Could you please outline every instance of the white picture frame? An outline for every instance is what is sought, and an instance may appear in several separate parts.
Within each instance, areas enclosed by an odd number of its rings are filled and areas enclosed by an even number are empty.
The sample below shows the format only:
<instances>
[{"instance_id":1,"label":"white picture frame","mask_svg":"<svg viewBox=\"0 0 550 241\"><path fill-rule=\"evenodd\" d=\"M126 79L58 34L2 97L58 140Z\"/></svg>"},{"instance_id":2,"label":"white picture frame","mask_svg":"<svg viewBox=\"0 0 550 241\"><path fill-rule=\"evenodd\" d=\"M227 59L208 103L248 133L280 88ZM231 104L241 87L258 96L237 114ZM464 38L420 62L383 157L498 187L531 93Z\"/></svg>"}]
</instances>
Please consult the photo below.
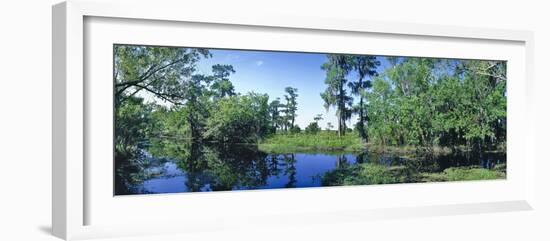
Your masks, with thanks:
<instances>
[{"instance_id":1,"label":"white picture frame","mask_svg":"<svg viewBox=\"0 0 550 241\"><path fill-rule=\"evenodd\" d=\"M194 11L180 11L189 7L187 3L166 0L156 1L100 1L72 0L53 6L53 101L53 169L52 220L53 234L64 239L78 239L130 235L184 232L267 224L290 225L302 222L323 223L403 217L413 217L522 210L531 210L534 197L534 177L536 161L533 153L534 137L529 116L533 116L529 107L532 82L533 34L527 31L486 29L446 26L334 19L307 18L271 15L217 15ZM180 45L185 43L167 41L165 35L172 34L177 39L178 30L199 24L199 31L219 30L242 31L261 40L263 35L276 35L293 34L305 41L312 38L312 33L319 38L343 38L351 34L360 38L372 36L407 41L427 44L430 40L444 47L460 46L471 49L460 53L448 51L440 56L435 50L417 49L408 55L474 58L483 56L475 51L514 63L509 74L515 77L510 81L509 116L511 121L508 139L509 176L503 181L455 183L411 184L285 190L251 191L233 193L223 192L212 194L181 194L146 196L115 197L93 191L106 184L97 184L93 176L108 173L113 170L101 170L89 175L90 169L101 168L87 159L103 152L92 151L89 142L108 141L101 137L88 139L91 132L97 133L89 118L102 116L93 111L97 102L89 102L95 96L88 89L103 89L95 84L86 83L86 68L95 68L100 74L102 66L96 67L97 60L88 60L89 48L101 50L101 45L90 45L86 41L113 43L124 36L133 37L142 44ZM284 50L326 50L335 46L310 45L312 46L280 44L269 47L260 44L249 48L274 48ZM347 198L366 194L379 196L371 201L369 208L361 208L358 202L346 202L346 208L336 208ZM279 208L241 204L247 200L263 204L282 199L299 200L297 204L283 203ZM151 32L157 31L156 38L150 38L145 34L133 36L129 25L146 27ZM217 47L235 47L246 48L246 42L228 40L226 45ZM214 211L205 211L206 205L216 205L221 199L226 203ZM105 31L106 24L117 28L118 37ZM395 47L395 52L382 52L391 55L405 55L403 48ZM334 205L321 202L314 204L311 200L325 200L329 197L341 197L330 200ZM142 210L141 217L131 216L132 207ZM389 197L404 198L407 194L411 200L389 201ZM341 51L368 51L360 49L344 49ZM181 213L192 213L185 218L179 217ZM116 217L131 215L126 220ZM86 28L87 24L95 24L93 28ZM175 221L180 225L168 225ZM93 216L102 218L92 220Z\"/></svg>"}]
</instances>

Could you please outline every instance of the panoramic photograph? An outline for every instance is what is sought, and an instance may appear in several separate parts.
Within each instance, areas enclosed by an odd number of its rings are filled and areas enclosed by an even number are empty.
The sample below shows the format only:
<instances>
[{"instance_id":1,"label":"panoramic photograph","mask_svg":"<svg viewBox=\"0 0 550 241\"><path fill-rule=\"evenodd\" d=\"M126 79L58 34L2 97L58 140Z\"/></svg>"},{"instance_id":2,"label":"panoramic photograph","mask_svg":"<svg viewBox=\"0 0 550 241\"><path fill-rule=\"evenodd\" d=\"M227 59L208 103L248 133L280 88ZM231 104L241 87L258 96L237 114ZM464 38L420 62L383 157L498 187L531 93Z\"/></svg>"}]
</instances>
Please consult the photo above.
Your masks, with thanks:
<instances>
[{"instance_id":1,"label":"panoramic photograph","mask_svg":"<svg viewBox=\"0 0 550 241\"><path fill-rule=\"evenodd\" d=\"M506 179L506 120L507 114L506 61L346 54L342 53L318 53L223 49L114 44L113 48L114 150L114 195L199 192L389 184L492 180Z\"/></svg>"}]
</instances>

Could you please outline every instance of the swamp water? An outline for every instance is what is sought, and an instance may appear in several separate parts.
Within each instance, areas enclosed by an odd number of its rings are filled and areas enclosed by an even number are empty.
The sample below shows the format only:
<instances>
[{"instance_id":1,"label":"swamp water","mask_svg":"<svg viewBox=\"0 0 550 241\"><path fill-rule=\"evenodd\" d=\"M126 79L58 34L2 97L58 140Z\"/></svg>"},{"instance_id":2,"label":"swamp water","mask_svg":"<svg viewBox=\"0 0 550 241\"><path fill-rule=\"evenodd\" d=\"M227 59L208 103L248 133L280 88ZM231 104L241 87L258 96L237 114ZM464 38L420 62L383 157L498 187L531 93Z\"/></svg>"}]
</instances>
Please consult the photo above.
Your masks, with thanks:
<instances>
[{"instance_id":1,"label":"swamp water","mask_svg":"<svg viewBox=\"0 0 550 241\"><path fill-rule=\"evenodd\" d=\"M386 168L399 167L407 173L442 173L445 169L453 167L473 167L491 169L498 165L506 164L506 153L484 153L462 152L443 155L421 155L413 157L404 157L399 155L374 153L367 151L360 153L323 152L299 153L267 153L260 150L255 146L246 145L214 146L189 144L191 145L176 145L169 148L154 149L150 152L141 151L134 160L117 161L115 179L115 195L165 193L197 192L258 189L293 188L345 185L354 185L350 184L332 183L330 176L335 173L362 165L371 164ZM408 176L390 180L383 183L402 183L423 182Z\"/></svg>"}]
</instances>

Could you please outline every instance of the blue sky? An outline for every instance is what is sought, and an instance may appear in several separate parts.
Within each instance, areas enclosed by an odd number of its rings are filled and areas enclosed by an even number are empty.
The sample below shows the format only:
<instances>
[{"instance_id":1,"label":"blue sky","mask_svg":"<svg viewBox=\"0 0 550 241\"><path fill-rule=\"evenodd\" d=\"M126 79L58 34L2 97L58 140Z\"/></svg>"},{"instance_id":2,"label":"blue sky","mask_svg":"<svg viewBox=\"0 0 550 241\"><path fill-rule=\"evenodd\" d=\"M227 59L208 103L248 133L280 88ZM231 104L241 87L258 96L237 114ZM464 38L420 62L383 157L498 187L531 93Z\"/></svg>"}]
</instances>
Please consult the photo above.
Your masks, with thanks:
<instances>
[{"instance_id":1,"label":"blue sky","mask_svg":"<svg viewBox=\"0 0 550 241\"><path fill-rule=\"evenodd\" d=\"M236 92L243 94L253 91L259 93L265 93L269 95L271 101L279 96L284 103L284 87L291 86L298 89L298 97L297 99L298 107L296 123L303 129L312 121L314 116L318 114L323 114L324 119L319 123L322 128L326 128L326 123L330 122L335 126L337 122L335 112L332 108L327 112L323 105L323 101L319 94L324 91L326 87L324 83L325 73L320 67L326 60L326 54L283 52L259 51L227 50L211 50L213 57L206 59L201 59L197 66L198 72L205 74L211 74L211 65L218 64L231 64L237 72L229 77L235 88ZM379 72L385 68L386 64L385 58L380 58L382 64L379 69ZM357 118L354 116L348 124L350 126L355 123ZM349 76L354 78L357 76Z\"/></svg>"}]
</instances>

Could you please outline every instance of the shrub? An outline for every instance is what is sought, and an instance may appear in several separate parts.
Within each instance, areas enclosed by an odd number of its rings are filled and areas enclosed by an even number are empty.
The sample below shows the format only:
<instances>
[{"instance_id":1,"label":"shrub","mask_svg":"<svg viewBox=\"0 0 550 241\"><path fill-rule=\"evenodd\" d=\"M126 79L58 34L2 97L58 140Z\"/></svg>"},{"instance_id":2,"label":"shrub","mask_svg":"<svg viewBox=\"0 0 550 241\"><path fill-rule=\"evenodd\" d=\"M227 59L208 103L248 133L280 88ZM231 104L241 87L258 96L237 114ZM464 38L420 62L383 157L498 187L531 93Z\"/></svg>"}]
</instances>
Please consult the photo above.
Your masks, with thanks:
<instances>
[{"instance_id":1,"label":"shrub","mask_svg":"<svg viewBox=\"0 0 550 241\"><path fill-rule=\"evenodd\" d=\"M305 128L305 132L308 134L316 134L322 129L319 127L317 122L312 122Z\"/></svg>"},{"instance_id":2,"label":"shrub","mask_svg":"<svg viewBox=\"0 0 550 241\"><path fill-rule=\"evenodd\" d=\"M297 125L295 125L289 129L290 133L297 134L301 132L301 128Z\"/></svg>"}]
</instances>

